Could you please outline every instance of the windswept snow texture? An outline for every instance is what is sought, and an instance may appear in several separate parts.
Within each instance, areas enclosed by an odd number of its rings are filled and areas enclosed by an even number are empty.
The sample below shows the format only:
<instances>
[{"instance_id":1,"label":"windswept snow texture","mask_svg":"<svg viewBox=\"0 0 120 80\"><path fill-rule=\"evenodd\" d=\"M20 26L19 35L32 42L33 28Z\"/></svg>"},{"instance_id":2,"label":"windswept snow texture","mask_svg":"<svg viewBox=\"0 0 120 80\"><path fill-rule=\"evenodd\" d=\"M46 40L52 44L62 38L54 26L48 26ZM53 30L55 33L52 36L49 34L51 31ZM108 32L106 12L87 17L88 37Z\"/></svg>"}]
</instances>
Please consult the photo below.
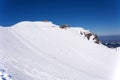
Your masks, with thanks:
<instances>
[{"instance_id":1,"label":"windswept snow texture","mask_svg":"<svg viewBox=\"0 0 120 80\"><path fill-rule=\"evenodd\" d=\"M34 22L24 21L26 22L21 22L11 27L0 27L0 66L6 70L11 75L13 80L111 80L113 79L114 71L116 66L115 65L118 54L115 50L110 49L106 47L101 44L96 44L91 40L86 39L83 35L80 35L80 31L88 32L88 31L81 28L79 28L61 29L56 25L51 22L41 22L43 21L38 22Z\"/></svg>"},{"instance_id":2,"label":"windswept snow texture","mask_svg":"<svg viewBox=\"0 0 120 80\"><path fill-rule=\"evenodd\" d=\"M118 53L120 53L120 47L116 47L118 48L115 48Z\"/></svg>"},{"instance_id":3,"label":"windswept snow texture","mask_svg":"<svg viewBox=\"0 0 120 80\"><path fill-rule=\"evenodd\" d=\"M11 75L9 75L4 71L6 70L0 70L0 80L13 80L11 77Z\"/></svg>"}]
</instances>

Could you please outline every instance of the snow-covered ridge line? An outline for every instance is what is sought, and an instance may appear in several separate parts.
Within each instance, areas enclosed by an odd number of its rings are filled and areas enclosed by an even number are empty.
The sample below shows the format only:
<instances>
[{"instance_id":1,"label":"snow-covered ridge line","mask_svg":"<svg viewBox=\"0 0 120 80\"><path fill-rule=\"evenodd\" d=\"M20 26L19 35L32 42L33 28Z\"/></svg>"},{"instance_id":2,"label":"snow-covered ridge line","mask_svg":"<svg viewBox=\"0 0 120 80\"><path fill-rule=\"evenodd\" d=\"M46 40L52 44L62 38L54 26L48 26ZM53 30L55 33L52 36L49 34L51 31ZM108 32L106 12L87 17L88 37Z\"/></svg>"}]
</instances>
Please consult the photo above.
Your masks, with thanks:
<instances>
[{"instance_id":1,"label":"snow-covered ridge line","mask_svg":"<svg viewBox=\"0 0 120 80\"><path fill-rule=\"evenodd\" d=\"M46 22L42 21L23 21L21 22L20 22L10 27L22 26L22 25L26 26L25 25L27 26L30 25L34 25L39 26L46 27L50 26L48 27L53 26L51 27L58 26L54 24L50 21Z\"/></svg>"},{"instance_id":2,"label":"snow-covered ridge line","mask_svg":"<svg viewBox=\"0 0 120 80\"><path fill-rule=\"evenodd\" d=\"M57 28L61 28L61 29L70 30L70 31L75 33L81 36L83 36L83 38L84 38L98 44L100 44L100 42L97 36L97 35L92 32L88 30L83 29L85 28L79 27L73 27L65 28L69 26L64 26L63 28L60 27L62 26L54 24L50 21L33 21L35 22L29 21L24 21L20 22L10 27L14 30L16 28L22 28L24 26L25 27L29 27L30 26L35 27L48 28L52 27Z\"/></svg>"}]
</instances>

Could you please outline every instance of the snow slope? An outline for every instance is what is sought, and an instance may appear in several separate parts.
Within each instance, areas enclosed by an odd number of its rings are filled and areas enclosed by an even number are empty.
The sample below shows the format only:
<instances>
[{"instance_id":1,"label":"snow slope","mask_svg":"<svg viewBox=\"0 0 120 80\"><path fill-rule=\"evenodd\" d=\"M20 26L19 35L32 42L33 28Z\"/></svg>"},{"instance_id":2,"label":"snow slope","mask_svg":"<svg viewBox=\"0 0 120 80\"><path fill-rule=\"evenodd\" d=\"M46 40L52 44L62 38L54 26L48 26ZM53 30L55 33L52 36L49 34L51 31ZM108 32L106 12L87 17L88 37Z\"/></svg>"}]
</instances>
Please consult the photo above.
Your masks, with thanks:
<instances>
[{"instance_id":1,"label":"snow slope","mask_svg":"<svg viewBox=\"0 0 120 80\"><path fill-rule=\"evenodd\" d=\"M120 52L120 47L118 47L116 48L115 49L119 54Z\"/></svg>"},{"instance_id":2,"label":"snow slope","mask_svg":"<svg viewBox=\"0 0 120 80\"><path fill-rule=\"evenodd\" d=\"M118 57L118 53L115 51L104 46L100 44L93 43L93 41L92 40L88 40L82 35L80 35L79 31L88 32L88 31L81 28L72 28L65 30L66 29L61 29L56 25L51 22L41 22L43 21L34 22L24 21L10 27L0 27L0 69L4 69L8 73L11 75L13 80L110 80L114 79L114 74L116 67L116 62Z\"/></svg>"}]
</instances>

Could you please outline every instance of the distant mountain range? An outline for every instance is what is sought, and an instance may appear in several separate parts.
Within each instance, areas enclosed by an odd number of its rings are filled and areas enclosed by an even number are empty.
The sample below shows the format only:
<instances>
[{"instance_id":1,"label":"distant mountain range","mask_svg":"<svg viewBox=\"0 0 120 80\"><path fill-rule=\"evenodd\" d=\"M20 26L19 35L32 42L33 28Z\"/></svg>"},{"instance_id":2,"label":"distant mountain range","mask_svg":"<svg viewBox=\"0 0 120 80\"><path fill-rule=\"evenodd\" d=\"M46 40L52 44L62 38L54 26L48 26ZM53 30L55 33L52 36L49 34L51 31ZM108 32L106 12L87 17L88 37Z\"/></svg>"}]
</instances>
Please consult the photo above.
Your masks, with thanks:
<instances>
[{"instance_id":1,"label":"distant mountain range","mask_svg":"<svg viewBox=\"0 0 120 80\"><path fill-rule=\"evenodd\" d=\"M109 42L116 41L120 41L120 35L112 35L108 36L99 36L99 39L103 42Z\"/></svg>"},{"instance_id":2,"label":"distant mountain range","mask_svg":"<svg viewBox=\"0 0 120 80\"><path fill-rule=\"evenodd\" d=\"M120 35L113 35L109 36L99 36L100 41L105 45L111 48L115 48L120 46Z\"/></svg>"}]
</instances>

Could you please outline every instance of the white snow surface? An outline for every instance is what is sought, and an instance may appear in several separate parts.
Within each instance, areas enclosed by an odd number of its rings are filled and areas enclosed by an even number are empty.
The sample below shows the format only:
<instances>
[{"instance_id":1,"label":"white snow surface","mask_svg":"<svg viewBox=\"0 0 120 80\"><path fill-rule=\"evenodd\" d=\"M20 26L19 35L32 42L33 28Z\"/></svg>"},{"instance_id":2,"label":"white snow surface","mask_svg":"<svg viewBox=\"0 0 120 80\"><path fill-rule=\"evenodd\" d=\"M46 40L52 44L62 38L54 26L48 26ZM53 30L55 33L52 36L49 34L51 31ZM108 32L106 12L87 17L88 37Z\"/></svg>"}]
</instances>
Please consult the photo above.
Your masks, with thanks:
<instances>
[{"instance_id":1,"label":"white snow surface","mask_svg":"<svg viewBox=\"0 0 120 80\"><path fill-rule=\"evenodd\" d=\"M120 52L120 47L118 47L116 48L115 49L119 54Z\"/></svg>"},{"instance_id":2,"label":"white snow surface","mask_svg":"<svg viewBox=\"0 0 120 80\"><path fill-rule=\"evenodd\" d=\"M15 80L115 80L114 76L115 72L116 66L115 66L118 59L118 55L119 55L116 51L108 48L100 44L96 44L91 41L86 39L81 35L80 35L79 31L84 31L88 32L88 30L84 30L83 28L72 28L65 30L66 29L61 29L56 25L51 22L41 22L43 21L34 22L24 21L10 27L0 27L0 69L5 69L8 74L12 75L12 79Z\"/></svg>"}]
</instances>

